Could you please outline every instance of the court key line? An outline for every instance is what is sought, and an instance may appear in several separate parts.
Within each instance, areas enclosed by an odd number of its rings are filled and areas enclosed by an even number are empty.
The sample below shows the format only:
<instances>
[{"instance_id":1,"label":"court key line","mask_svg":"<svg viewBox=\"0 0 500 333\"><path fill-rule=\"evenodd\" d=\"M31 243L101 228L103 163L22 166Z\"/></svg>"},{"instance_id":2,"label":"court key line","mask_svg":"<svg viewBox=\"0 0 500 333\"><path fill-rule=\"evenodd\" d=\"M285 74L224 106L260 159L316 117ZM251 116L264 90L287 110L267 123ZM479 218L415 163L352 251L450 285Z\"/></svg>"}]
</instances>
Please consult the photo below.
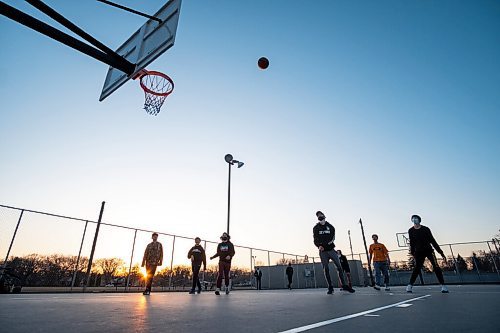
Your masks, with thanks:
<instances>
[{"instance_id":1,"label":"court key line","mask_svg":"<svg viewBox=\"0 0 500 333\"><path fill-rule=\"evenodd\" d=\"M375 312L398 306L398 305L405 304L409 302L429 297L431 296L430 294L418 297L396 303L374 309L368 310L353 314L316 323L279 332L277 333L297 333L302 332L316 328L345 320L354 318Z\"/></svg>"}]
</instances>

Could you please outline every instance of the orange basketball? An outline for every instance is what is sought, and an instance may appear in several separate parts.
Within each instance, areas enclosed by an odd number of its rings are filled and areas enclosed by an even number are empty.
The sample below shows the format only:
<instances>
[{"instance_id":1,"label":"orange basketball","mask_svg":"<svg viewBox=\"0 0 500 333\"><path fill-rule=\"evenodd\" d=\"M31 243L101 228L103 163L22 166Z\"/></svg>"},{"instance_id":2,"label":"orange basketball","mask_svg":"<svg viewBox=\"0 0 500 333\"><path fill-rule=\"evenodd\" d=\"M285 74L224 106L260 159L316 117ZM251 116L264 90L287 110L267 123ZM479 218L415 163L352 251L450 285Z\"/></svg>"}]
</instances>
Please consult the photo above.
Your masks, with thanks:
<instances>
[{"instance_id":1,"label":"orange basketball","mask_svg":"<svg viewBox=\"0 0 500 333\"><path fill-rule=\"evenodd\" d=\"M258 65L260 69L267 69L269 65L269 61L266 57L262 57L258 59Z\"/></svg>"}]
</instances>

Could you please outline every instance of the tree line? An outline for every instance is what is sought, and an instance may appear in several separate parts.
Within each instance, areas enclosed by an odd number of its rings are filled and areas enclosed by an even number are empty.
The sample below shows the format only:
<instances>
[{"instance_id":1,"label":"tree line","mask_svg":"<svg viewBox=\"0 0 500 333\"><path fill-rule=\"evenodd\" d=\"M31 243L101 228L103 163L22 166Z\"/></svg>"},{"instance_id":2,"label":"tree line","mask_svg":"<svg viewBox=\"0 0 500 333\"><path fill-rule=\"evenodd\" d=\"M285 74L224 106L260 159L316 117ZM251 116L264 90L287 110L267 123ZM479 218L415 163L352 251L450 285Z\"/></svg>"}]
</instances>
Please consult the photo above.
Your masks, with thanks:
<instances>
[{"instance_id":1,"label":"tree line","mask_svg":"<svg viewBox=\"0 0 500 333\"><path fill-rule=\"evenodd\" d=\"M22 286L37 287L68 287L72 286L79 287L84 286L89 262L88 257L80 257L79 262L77 256L71 256L59 254L44 255L30 254L20 257L13 257L8 260L7 266L12 274L19 279ZM99 258L92 263L88 286L95 287L110 285L119 286L125 286L128 280L130 286L144 286L144 275L139 264L135 264L131 267L129 275L129 268L121 258ZM154 281L154 286L170 287L181 287L190 286L192 274L191 267L187 265L177 265L172 267L166 267L156 273ZM234 267L231 271L234 285L248 285L252 275L249 269ZM217 276L217 267L210 264L204 274L204 280L210 283L214 282Z\"/></svg>"}]
</instances>

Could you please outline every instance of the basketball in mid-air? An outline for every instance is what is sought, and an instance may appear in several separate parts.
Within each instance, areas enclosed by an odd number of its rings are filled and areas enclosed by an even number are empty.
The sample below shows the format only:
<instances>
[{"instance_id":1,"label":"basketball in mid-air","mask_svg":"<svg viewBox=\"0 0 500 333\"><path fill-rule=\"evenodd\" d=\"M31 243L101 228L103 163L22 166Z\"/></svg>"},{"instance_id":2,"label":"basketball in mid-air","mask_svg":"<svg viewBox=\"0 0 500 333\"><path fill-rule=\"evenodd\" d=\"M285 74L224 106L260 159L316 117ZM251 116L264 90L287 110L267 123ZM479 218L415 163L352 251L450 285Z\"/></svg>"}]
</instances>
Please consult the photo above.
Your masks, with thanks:
<instances>
[{"instance_id":1,"label":"basketball in mid-air","mask_svg":"<svg viewBox=\"0 0 500 333\"><path fill-rule=\"evenodd\" d=\"M258 59L258 65L260 69L267 69L269 65L269 61L266 57L262 57Z\"/></svg>"}]
</instances>

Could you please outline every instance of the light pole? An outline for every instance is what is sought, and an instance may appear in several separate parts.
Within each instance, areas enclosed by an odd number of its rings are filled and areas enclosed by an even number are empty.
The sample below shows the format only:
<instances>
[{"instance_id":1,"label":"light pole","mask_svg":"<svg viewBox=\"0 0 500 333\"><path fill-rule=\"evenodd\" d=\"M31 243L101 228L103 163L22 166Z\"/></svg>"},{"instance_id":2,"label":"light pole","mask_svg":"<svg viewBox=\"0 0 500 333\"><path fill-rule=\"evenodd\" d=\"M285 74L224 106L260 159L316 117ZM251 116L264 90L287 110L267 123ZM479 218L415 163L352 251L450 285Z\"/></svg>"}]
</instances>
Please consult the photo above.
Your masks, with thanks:
<instances>
[{"instance_id":1,"label":"light pole","mask_svg":"<svg viewBox=\"0 0 500 333\"><path fill-rule=\"evenodd\" d=\"M227 221L227 232L229 235L230 217L230 199L231 179L231 166L236 163L238 168L241 168L244 164L244 163L240 161L234 160L232 155L230 154L226 154L224 158L226 162L227 162L229 166L228 187L228 200Z\"/></svg>"}]
</instances>

